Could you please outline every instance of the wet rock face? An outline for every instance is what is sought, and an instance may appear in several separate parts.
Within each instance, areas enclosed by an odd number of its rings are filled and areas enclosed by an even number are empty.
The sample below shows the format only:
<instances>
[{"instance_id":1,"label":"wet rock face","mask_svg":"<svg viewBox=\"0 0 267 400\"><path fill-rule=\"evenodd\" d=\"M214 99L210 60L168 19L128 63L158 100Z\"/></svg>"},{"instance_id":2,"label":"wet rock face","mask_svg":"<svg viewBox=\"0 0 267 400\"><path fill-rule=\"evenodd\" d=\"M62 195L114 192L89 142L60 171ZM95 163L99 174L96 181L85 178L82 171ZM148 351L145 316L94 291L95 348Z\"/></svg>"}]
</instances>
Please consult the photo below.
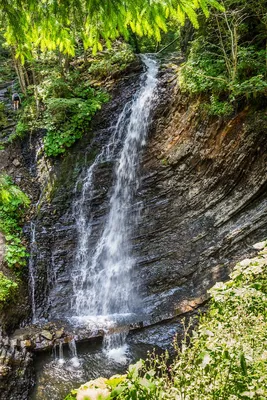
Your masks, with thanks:
<instances>
[{"instance_id":1,"label":"wet rock face","mask_svg":"<svg viewBox=\"0 0 267 400\"><path fill-rule=\"evenodd\" d=\"M191 305L205 300L205 293L215 282L226 279L228 273L234 262L253 250L252 244L266 237L267 219L266 207L267 203L267 144L263 134L267 127L266 118L266 110L243 110L229 121L209 118L200 112L197 102L189 102L174 86L172 96L169 92L169 86L163 76L160 103L151 133L150 140L144 155L142 169L143 181L140 193L143 204L142 222L134 239L137 262L136 273L142 295L150 320L156 321L181 312L181 307L185 306L190 310Z\"/></svg>"},{"instance_id":2,"label":"wet rock face","mask_svg":"<svg viewBox=\"0 0 267 400\"><path fill-rule=\"evenodd\" d=\"M102 147L107 142L118 117L124 106L133 96L139 87L140 75L143 69L142 64L136 63L128 73L125 78L116 83L111 94L112 100L103 106L101 111L93 118L91 130L74 146L64 158L58 158L53 164L48 160L44 161L40 150L40 137L32 138L30 147L29 143L24 144L24 157L36 180L40 182L40 201L37 211L36 218L32 221L35 225L36 247L32 254L36 280L35 290L36 312L37 317L51 320L68 316L71 304L72 290L72 281L71 272L74 267L74 259L77 242L77 236L73 206L75 200L81 193L83 180L86 174L87 169L92 163ZM99 166L97 173L97 183L93 196L93 217L95 221L91 240L93 244L97 239L102 228L108 202L108 198L113 171L113 166L110 162ZM27 235L31 241L31 225L29 224L24 228ZM29 148L33 150L29 155Z\"/></svg>"},{"instance_id":3,"label":"wet rock face","mask_svg":"<svg viewBox=\"0 0 267 400\"><path fill-rule=\"evenodd\" d=\"M258 110L253 113L244 109L233 120L211 119L201 113L197 102L190 102L178 90L174 73L165 69L161 74L159 97L155 105L154 116L147 147L144 152L141 169L142 181L136 200L144 202L139 225L134 234L132 249L136 259L133 281L141 299L140 307L145 314L144 325L152 323L193 310L207 300L206 292L216 281L225 279L235 261L253 250L251 245L265 237L267 224L266 207L266 144L264 137L266 122L264 111ZM36 296L37 316L51 320L68 316L72 298L72 283L71 272L74 267L74 258L77 241L77 235L73 213L73 201L80 193L87 168L108 138L112 127L126 102L131 99L139 86L140 67L138 72L128 77L117 85L112 101L104 106L93 122L92 131L80 140L67 156L50 166L36 220L36 239L38 251L33 255L37 278L35 292ZM99 236L105 219L113 174L112 163L104 163L97 170L97 184L94 188L92 209L93 229L89 245L93 247ZM32 171L38 176L33 163Z\"/></svg>"},{"instance_id":4,"label":"wet rock face","mask_svg":"<svg viewBox=\"0 0 267 400\"><path fill-rule=\"evenodd\" d=\"M0 400L27 400L30 390L33 385L32 374L32 357L30 352L28 352L26 346L22 346L17 340L10 340L8 337L0 335Z\"/></svg>"}]
</instances>

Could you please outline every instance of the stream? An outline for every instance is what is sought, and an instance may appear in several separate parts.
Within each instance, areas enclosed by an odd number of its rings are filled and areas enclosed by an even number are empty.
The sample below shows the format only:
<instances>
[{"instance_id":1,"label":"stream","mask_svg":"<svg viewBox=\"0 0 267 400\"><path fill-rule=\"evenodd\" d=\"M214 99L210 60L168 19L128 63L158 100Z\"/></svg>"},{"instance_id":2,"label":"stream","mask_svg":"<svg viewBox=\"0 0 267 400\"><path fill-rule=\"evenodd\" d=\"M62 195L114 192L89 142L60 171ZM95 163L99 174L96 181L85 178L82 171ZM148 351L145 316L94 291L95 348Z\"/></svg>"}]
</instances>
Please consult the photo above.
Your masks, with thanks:
<instances>
[{"instance_id":1,"label":"stream","mask_svg":"<svg viewBox=\"0 0 267 400\"><path fill-rule=\"evenodd\" d=\"M117 352L116 357L112 358L105 351L102 344L97 341L93 341L89 343L79 343L77 346L77 357L73 356L73 353L67 344L61 351L61 355L58 348L53 350L53 352L44 354L36 359L34 366L36 377L36 384L30 399L33 400L46 400L50 399L57 400L63 400L66 395L73 389L78 387L91 379L95 379L99 377L109 377L118 373L124 373L129 363L134 362L141 358L145 358L148 351L153 349L156 346L151 346L139 344L128 346L121 352Z\"/></svg>"}]
</instances>

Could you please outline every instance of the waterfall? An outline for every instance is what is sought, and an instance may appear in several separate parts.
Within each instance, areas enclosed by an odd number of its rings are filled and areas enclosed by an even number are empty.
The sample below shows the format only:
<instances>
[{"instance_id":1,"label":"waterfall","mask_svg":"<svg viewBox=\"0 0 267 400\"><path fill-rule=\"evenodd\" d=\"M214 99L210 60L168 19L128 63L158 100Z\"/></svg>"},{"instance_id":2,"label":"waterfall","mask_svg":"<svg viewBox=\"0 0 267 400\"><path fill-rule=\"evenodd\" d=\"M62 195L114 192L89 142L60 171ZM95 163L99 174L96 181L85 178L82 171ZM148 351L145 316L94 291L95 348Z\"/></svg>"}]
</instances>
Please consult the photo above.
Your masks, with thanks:
<instances>
[{"instance_id":1,"label":"waterfall","mask_svg":"<svg viewBox=\"0 0 267 400\"><path fill-rule=\"evenodd\" d=\"M109 320L114 321L117 315L127 316L132 313L136 299L133 282L131 282L131 271L134 266L135 261L131 253L131 237L138 218L138 211L134 205L134 198L139 185L139 176L138 172L142 149L145 145L150 119L150 115L156 93L158 64L151 56L141 56L146 69L142 77L140 88L132 101L126 104L120 116L107 144L102 150L88 170L83 182L82 193L72 208L76 219L78 238L78 244L72 276L74 295L72 301L72 314L74 318L86 319L92 317L99 321L104 315ZM115 165L114 170L114 181L109 196L109 209L102 232L94 248L90 248L88 243L91 235L93 222L90 213L90 202L93 195L96 169L102 162L113 161Z\"/></svg>"},{"instance_id":2,"label":"waterfall","mask_svg":"<svg viewBox=\"0 0 267 400\"><path fill-rule=\"evenodd\" d=\"M34 269L35 263L35 259L37 252L37 247L35 230L35 223L31 221L30 228L30 233L31 231L30 240L30 249L29 270L29 282L31 298L32 314L32 322L35 323L36 321L36 311L35 292L35 287L36 281L35 283L36 278L35 273L35 267Z\"/></svg>"},{"instance_id":3,"label":"waterfall","mask_svg":"<svg viewBox=\"0 0 267 400\"><path fill-rule=\"evenodd\" d=\"M75 367L79 367L80 365L80 363L78 357L76 344L75 339L73 339L67 344L69 345L69 349L71 354L71 364Z\"/></svg>"},{"instance_id":4,"label":"waterfall","mask_svg":"<svg viewBox=\"0 0 267 400\"><path fill-rule=\"evenodd\" d=\"M60 344L55 344L53 348L53 351L54 361L59 364L62 365L65 363L63 347L63 343L61 342L58 343ZM57 346L58 348L58 353L57 350Z\"/></svg>"},{"instance_id":5,"label":"waterfall","mask_svg":"<svg viewBox=\"0 0 267 400\"><path fill-rule=\"evenodd\" d=\"M126 352L127 350L126 339L129 332L129 327L125 326L125 327L114 330L110 329L105 332L103 340L103 349L107 356L112 359L116 362L123 364L127 362Z\"/></svg>"}]
</instances>

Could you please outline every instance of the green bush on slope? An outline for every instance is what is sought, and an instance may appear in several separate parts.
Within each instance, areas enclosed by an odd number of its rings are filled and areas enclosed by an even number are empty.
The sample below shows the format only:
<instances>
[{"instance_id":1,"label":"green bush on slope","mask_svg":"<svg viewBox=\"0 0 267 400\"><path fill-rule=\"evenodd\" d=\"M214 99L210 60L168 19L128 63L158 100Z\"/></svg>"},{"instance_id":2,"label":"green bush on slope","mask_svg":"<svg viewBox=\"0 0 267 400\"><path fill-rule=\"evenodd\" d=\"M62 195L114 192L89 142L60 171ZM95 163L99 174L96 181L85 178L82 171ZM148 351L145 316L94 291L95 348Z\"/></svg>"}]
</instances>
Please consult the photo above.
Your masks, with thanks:
<instances>
[{"instance_id":1,"label":"green bush on slope","mask_svg":"<svg viewBox=\"0 0 267 400\"><path fill-rule=\"evenodd\" d=\"M14 184L9 176L4 174L0 174L0 231L4 234L6 242L5 249L5 259L9 267L17 271L22 267L26 265L26 258L28 254L25 247L22 242L21 230L21 223L25 209L30 203L29 197Z\"/></svg>"},{"instance_id":2,"label":"green bush on slope","mask_svg":"<svg viewBox=\"0 0 267 400\"><path fill-rule=\"evenodd\" d=\"M236 266L231 276L231 280L225 283L218 283L210 290L211 302L208 313L201 317L197 330L189 335L187 329L181 346L175 344L176 356L170 365L167 354L161 357L150 354L146 362L140 360L137 364L130 366L126 377L121 383L113 385L109 380L105 382L111 393L104 399L137 400L167 399L184 400L214 400L257 399L262 400L267 398L267 352L266 348L267 338L267 247L265 247L256 258L244 260ZM77 391L73 391L71 398L75 399Z\"/></svg>"},{"instance_id":3,"label":"green bush on slope","mask_svg":"<svg viewBox=\"0 0 267 400\"><path fill-rule=\"evenodd\" d=\"M18 284L9 279L1 272L0 273L0 308L1 310L1 306L7 302L9 300L11 300L17 289L18 285Z\"/></svg>"}]
</instances>

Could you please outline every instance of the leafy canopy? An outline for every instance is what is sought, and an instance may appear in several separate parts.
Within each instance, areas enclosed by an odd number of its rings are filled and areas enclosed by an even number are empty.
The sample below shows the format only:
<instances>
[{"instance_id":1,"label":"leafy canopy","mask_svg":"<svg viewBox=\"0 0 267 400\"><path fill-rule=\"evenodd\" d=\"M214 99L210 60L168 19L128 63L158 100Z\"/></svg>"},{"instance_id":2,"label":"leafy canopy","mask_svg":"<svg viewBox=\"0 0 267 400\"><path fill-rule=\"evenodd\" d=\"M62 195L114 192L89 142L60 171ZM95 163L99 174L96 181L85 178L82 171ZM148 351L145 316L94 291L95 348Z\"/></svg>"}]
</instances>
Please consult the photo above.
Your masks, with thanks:
<instances>
[{"instance_id":1,"label":"leafy canopy","mask_svg":"<svg viewBox=\"0 0 267 400\"><path fill-rule=\"evenodd\" d=\"M23 62L26 58L30 58L34 49L38 47L41 51L52 50L58 50L64 54L74 55L75 42L82 39L85 49L92 48L93 53L101 51L104 42L109 48L112 41L120 36L128 39L130 30L139 36L153 37L160 41L162 32L167 30L166 22L170 19L175 20L183 25L187 16L194 26L198 27L197 13L200 8L208 18L209 14L209 7L215 7L222 10L222 5L216 0L167 0L163 1L159 0L64 0L60 1L56 0L0 0L0 7L2 23L5 27L5 36L8 44L16 47L16 54Z\"/></svg>"}]
</instances>

